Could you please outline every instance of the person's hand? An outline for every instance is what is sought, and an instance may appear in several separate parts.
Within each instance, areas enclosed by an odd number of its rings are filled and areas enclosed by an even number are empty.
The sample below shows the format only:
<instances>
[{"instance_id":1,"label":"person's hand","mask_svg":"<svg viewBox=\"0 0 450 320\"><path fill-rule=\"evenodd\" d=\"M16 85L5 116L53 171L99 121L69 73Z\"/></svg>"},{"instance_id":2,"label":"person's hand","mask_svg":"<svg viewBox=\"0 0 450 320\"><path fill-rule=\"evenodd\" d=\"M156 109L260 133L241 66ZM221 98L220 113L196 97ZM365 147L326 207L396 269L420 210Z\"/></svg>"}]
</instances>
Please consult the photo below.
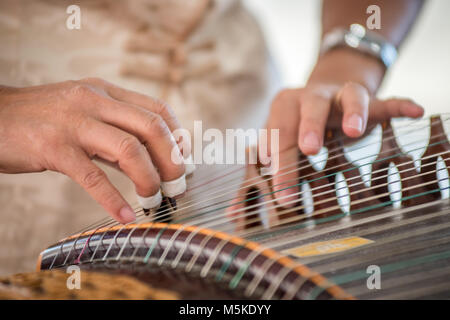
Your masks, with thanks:
<instances>
[{"instance_id":1,"label":"person's hand","mask_svg":"<svg viewBox=\"0 0 450 320\"><path fill-rule=\"evenodd\" d=\"M55 84L23 88L0 87L0 172L7 173L37 172L51 170L65 174L81 185L112 217L122 223L134 221L135 213L101 169L93 163L92 159L97 158L117 166L121 170L134 182L137 194L157 201L161 184L164 192L164 182L178 179L179 187L175 186L175 193L182 193L185 186L183 156L178 152L179 161L170 161L178 154L171 151L179 148L171 132L180 126L171 109L163 103L141 94L120 88L100 79L93 78L77 81L69 81Z\"/></svg>"},{"instance_id":2,"label":"person's hand","mask_svg":"<svg viewBox=\"0 0 450 320\"><path fill-rule=\"evenodd\" d=\"M352 138L357 138L363 135L369 123L380 122L395 117L408 117L415 118L423 116L423 109L411 100L405 99L397 99L379 100L370 96L368 90L360 84L349 82L342 85L318 84L312 84L300 89L289 89L281 91L273 101L266 127L270 133L270 129L279 129L279 158L278 168L282 168L296 161L297 146L304 155L313 155L318 153L323 145L325 129L341 129L345 135ZM298 171L285 174L282 170L273 177L274 191L282 189L289 185L286 182L297 178ZM286 197L280 200L281 205L293 199L285 196L299 192L298 188L294 187L274 193L276 198ZM270 151L271 144L269 134L268 147ZM272 157L276 162L276 157Z\"/></svg>"},{"instance_id":3,"label":"person's hand","mask_svg":"<svg viewBox=\"0 0 450 320\"><path fill-rule=\"evenodd\" d=\"M423 108L408 99L396 99L380 100L374 97L384 75L384 67L376 60L352 51L345 50L335 50L320 58L313 71L307 84L304 88L283 90L274 98L266 125L268 131L266 146L260 149L268 150L272 162L269 167L280 169L272 176L273 195L280 205L287 208L296 205L293 196L300 191L297 186L285 188L293 185L292 181L298 181L298 170L293 170L291 166L283 171L283 167L289 166L298 161L298 150L307 155L312 155L319 152L324 142L324 136L326 129L341 129L345 135L354 138L362 137L369 123L376 123L395 117L410 117L415 118L423 116ZM248 183L244 182L237 195L231 201L227 211L228 216L236 218L244 207ZM278 158L271 153L270 129L279 129ZM260 154L260 159L267 163L264 153ZM252 170L247 170L247 179L251 174Z\"/></svg>"},{"instance_id":4,"label":"person's hand","mask_svg":"<svg viewBox=\"0 0 450 320\"><path fill-rule=\"evenodd\" d=\"M356 138L363 135L370 121L374 123L396 117L410 117L415 118L423 116L423 109L411 100L399 99L379 100L369 96L368 90L361 85L356 83L348 82L342 85L312 84L300 89L287 89L280 92L273 101L266 126L268 134L267 149L272 161L278 161L278 163L270 163L270 167L280 169L272 176L273 195L281 206L288 208L296 205L292 196L300 191L298 186L285 188L294 185L293 181L298 181L298 170L293 170L292 164L298 162L298 150L307 155L317 154L323 146L325 130L341 128L344 134L349 137ZM235 198L231 201L231 205L227 210L228 216L232 219L240 215L244 207L248 183L244 182ZM270 149L272 145L270 129L279 129L279 148L278 157L273 155ZM260 154L260 159L264 158L264 154ZM257 182L253 178L252 183ZM250 177L248 172L246 178ZM266 190L261 193L270 192Z\"/></svg>"}]
</instances>

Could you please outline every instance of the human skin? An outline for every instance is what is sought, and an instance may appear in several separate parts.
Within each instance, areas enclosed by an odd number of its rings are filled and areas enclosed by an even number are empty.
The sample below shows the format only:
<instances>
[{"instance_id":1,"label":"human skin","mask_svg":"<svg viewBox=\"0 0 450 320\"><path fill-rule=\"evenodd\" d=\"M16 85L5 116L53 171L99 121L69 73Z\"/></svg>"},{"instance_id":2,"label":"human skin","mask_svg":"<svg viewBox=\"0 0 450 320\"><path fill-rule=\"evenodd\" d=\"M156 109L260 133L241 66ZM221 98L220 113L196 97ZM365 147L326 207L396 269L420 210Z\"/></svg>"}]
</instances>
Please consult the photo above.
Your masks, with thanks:
<instances>
[{"instance_id":1,"label":"human skin","mask_svg":"<svg viewBox=\"0 0 450 320\"><path fill-rule=\"evenodd\" d=\"M279 161L278 164L271 163L271 167L282 168L297 161L298 148L304 155L313 155L318 153L323 145L325 129L341 129L344 134L352 138L357 138L363 135L369 123L375 123L395 117L408 117L415 118L423 116L423 108L409 99L398 99L378 100L375 95L383 80L386 70L385 66L376 58L349 48L342 47L333 49L319 56L305 87L283 90L274 98L266 125L267 130L279 129L279 150L278 157L273 156L269 159L261 159L264 164L270 161ZM322 10L322 37L335 28L340 27L348 28L352 23L366 24L367 15L365 10L371 5L377 4L381 9L381 30L374 30L398 48L413 24L423 4L423 0L378 0L324 0ZM281 171L273 176L274 191L281 191L273 193L279 203L288 207L296 205L289 196L299 192L299 188L295 186L288 188L289 182L298 179L298 171L290 170L294 172L286 173ZM242 209L245 189L242 189L226 211L231 212ZM266 147L270 150L271 143L269 135Z\"/></svg>"},{"instance_id":2,"label":"human skin","mask_svg":"<svg viewBox=\"0 0 450 320\"><path fill-rule=\"evenodd\" d=\"M57 171L68 176L81 185L113 218L122 223L127 223L135 220L135 213L120 193L110 182L105 174L92 160L99 159L116 167L127 175L133 181L138 195L146 197L156 194L159 190L161 181L171 181L182 176L185 171L182 154L178 152L180 159L177 164L169 160L178 154L171 151L179 149L171 131L181 128L170 107L165 104L142 94L122 89L96 77L77 81L69 81L58 83L24 88L0 87L0 172L11 173L39 172L47 170Z\"/></svg>"},{"instance_id":3,"label":"human skin","mask_svg":"<svg viewBox=\"0 0 450 320\"><path fill-rule=\"evenodd\" d=\"M179 177L184 173L184 165L171 161L171 152L176 145L170 132L180 127L171 110L165 104L140 94L119 88L100 79L85 79L41 86L22 88L0 87L0 149L0 173L35 172L53 170L67 175L77 182L119 222L126 223L134 220L135 215L130 206L108 180L104 172L93 163L91 159L98 158L118 166L135 184L137 193L144 197L154 195L160 187L160 181L170 181ZM404 99L379 100L374 97L386 71L383 65L376 59L348 49L334 49L319 58L305 87L281 91L273 101L266 129L280 129L279 168L292 160L296 153L296 145L305 154L316 154L321 148L326 127L332 128L341 127L344 133L352 138L363 135L369 121L379 121L398 116L421 117L424 110L412 101ZM367 6L377 4L383 9L382 28L379 32L395 45L399 46L421 8L422 0L371 1L361 0L325 0L323 6L322 25L324 34L338 26L347 26L353 23L365 23ZM275 190L283 187L282 183L297 177L295 173L274 176ZM275 193L276 198L298 192L295 187Z\"/></svg>"}]
</instances>

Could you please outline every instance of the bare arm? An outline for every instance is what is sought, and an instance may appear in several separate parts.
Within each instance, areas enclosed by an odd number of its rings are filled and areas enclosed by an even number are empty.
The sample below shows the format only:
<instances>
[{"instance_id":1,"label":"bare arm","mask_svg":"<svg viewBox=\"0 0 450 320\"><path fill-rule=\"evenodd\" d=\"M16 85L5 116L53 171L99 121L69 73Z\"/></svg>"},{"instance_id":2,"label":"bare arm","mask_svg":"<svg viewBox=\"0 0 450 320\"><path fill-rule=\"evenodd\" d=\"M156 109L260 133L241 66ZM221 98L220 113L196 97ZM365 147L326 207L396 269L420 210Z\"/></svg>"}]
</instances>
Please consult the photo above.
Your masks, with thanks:
<instances>
[{"instance_id":1,"label":"bare arm","mask_svg":"<svg viewBox=\"0 0 450 320\"><path fill-rule=\"evenodd\" d=\"M369 6L374 4L379 6L381 10L381 29L374 31L380 34L397 47L399 47L408 33L423 5L424 0L380 0L376 1L370 0L342 0L338 1L330 0L324 0L322 10L322 37L335 28L340 27L347 27L353 23L358 23L362 25L366 25L366 21L369 15L365 12ZM376 92L382 81L386 70L382 63L376 59L362 54L347 48L343 48L333 50L319 58L310 77L310 82L328 82L343 83L351 81L361 84L372 94Z\"/></svg>"},{"instance_id":2,"label":"bare arm","mask_svg":"<svg viewBox=\"0 0 450 320\"><path fill-rule=\"evenodd\" d=\"M341 128L346 135L352 137L360 137L365 131L369 121L380 121L395 117L419 117L423 115L423 109L409 99L399 99L379 100L374 97L384 77L387 68L377 58L364 54L350 48L334 48L318 58L306 86L302 88L282 90L273 101L270 114L266 125L267 129L279 129L279 158L272 157L272 161L279 162L274 167L282 168L297 159L298 148L306 155L316 154L323 146L325 128ZM423 4L424 0L324 0L322 15L322 36L337 27L346 28L355 23L365 26L368 17L367 8L371 5L378 5L381 9L381 30L372 30L378 32L398 48L413 24ZM290 182L299 179L297 170L287 173L281 169L275 176L273 182L275 191L284 189L274 194L282 205L293 200L289 196L299 192L298 187L285 188ZM245 195L240 195L235 201L239 202ZM230 210L238 209L239 205L231 206ZM268 147L272 144L269 140Z\"/></svg>"}]
</instances>

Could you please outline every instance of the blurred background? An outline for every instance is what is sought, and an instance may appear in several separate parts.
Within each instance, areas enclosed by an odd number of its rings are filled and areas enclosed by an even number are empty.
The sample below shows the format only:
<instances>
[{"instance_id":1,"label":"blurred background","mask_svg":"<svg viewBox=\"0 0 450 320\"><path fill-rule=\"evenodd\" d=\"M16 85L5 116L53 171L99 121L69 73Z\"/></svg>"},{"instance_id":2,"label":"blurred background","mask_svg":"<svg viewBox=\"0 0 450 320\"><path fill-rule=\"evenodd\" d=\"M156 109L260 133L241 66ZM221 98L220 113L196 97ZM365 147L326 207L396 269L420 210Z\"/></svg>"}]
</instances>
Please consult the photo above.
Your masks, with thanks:
<instances>
[{"instance_id":1,"label":"blurred background","mask_svg":"<svg viewBox=\"0 0 450 320\"><path fill-rule=\"evenodd\" d=\"M206 119L212 123L232 122L235 128L238 120L261 118L261 126L265 118L263 105L267 110L274 93L268 89L278 87L278 80L265 54L265 44L260 35L259 28L241 7L231 11L220 20L212 19L202 25L195 38L197 47L204 49L192 50L182 42L176 51L194 59L184 59L185 66L171 66L168 51L160 52L145 44L154 43L135 31L138 24L148 22L152 7L144 5L151 0L134 1L103 0L112 5L103 7L100 0L77 1L82 7L83 29L75 31L66 28L66 6L74 4L73 0L0 0L0 83L15 86L29 86L94 76L103 78L117 85L161 98L175 108L176 114L188 124L198 119ZM104 210L68 177L52 172L18 175L1 175L0 180L0 275L33 269L38 253L48 245L105 216ZM428 0L420 17L401 51L400 57L389 73L379 94L381 98L400 96L412 98L425 107L427 114L450 112L450 99L447 95L450 88L450 0ZM319 46L321 0L241 0L259 22L285 87L303 87L315 62ZM160 0L168 9L170 20L164 13L151 15L154 25L170 29L165 38L158 39L163 43L183 34L199 21L202 16L196 14L195 0L172 2ZM104 166L104 170L130 203L136 203L134 189L129 180L119 173ZM243 116L247 109L255 114ZM222 0L222 4L229 4L230 0ZM168 84L171 90L161 90ZM175 9L169 6L175 2ZM232 128L225 124L221 127Z\"/></svg>"},{"instance_id":2,"label":"blurred background","mask_svg":"<svg viewBox=\"0 0 450 320\"><path fill-rule=\"evenodd\" d=\"M424 106L427 114L450 112L450 41L450 0L427 0L420 17L406 41L401 49L399 58L389 72L379 93L380 97L402 96L411 98ZM319 47L320 27L321 1L301 0L244 0L245 4L258 19L266 37L269 48L280 71L284 86L294 87L304 85L315 61ZM381 11L381 24L384 15Z\"/></svg>"}]
</instances>

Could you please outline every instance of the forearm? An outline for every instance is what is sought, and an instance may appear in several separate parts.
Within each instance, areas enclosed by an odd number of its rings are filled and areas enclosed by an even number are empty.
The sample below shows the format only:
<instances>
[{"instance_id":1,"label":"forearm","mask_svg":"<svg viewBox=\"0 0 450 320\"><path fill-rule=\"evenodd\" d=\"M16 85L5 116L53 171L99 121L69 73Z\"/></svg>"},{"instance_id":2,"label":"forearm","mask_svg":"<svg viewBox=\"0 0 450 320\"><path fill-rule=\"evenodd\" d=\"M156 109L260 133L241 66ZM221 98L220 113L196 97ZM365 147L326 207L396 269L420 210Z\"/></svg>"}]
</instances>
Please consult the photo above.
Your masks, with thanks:
<instances>
[{"instance_id":1,"label":"forearm","mask_svg":"<svg viewBox=\"0 0 450 320\"><path fill-rule=\"evenodd\" d=\"M322 11L322 37L333 29L340 27L347 27L354 23L358 23L362 25L366 25L366 21L369 16L366 12L368 6L375 4L379 6L381 10L381 29L377 30L373 30L381 35L398 48L406 36L422 7L423 0L380 0L376 1L372 0L324 0ZM382 62L373 57L358 52L349 48L338 48L330 50L319 58L310 76L309 83L326 82L340 84L349 81L357 82L365 86L373 95L379 87L383 79L386 70Z\"/></svg>"}]
</instances>

